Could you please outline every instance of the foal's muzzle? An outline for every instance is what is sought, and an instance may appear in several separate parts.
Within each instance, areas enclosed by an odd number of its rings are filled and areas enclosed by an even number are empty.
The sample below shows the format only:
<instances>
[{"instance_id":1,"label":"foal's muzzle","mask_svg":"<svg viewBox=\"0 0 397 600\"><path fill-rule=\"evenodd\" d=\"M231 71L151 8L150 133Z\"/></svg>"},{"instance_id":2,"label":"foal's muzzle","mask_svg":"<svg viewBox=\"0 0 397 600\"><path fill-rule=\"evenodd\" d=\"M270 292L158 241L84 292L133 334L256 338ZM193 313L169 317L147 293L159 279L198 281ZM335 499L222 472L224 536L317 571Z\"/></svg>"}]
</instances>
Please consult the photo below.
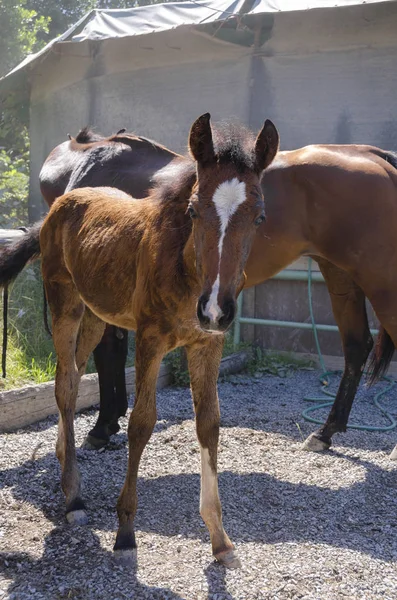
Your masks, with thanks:
<instances>
[{"instance_id":1,"label":"foal's muzzle","mask_svg":"<svg viewBox=\"0 0 397 600\"><path fill-rule=\"evenodd\" d=\"M225 332L229 328L233 321L236 313L236 303L234 299L230 298L225 299L220 307L216 301L211 301L210 297L206 294L204 294L198 299L197 310L197 316L203 330L211 332Z\"/></svg>"}]
</instances>

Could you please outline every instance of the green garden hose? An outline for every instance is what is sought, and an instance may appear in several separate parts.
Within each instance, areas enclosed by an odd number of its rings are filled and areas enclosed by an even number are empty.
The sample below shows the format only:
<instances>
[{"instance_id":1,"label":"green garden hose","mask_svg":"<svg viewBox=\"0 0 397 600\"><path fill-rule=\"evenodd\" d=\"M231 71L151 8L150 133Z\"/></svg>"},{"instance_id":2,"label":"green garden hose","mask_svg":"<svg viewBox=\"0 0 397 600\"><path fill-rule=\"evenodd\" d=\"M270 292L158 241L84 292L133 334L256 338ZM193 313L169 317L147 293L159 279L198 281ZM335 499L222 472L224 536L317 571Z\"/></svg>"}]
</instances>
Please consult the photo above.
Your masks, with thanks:
<instances>
[{"instance_id":1,"label":"green garden hose","mask_svg":"<svg viewBox=\"0 0 397 600\"><path fill-rule=\"evenodd\" d=\"M326 407L331 407L335 398L335 394L326 389L330 383L330 377L333 375L340 375L341 371L327 371L321 351L316 324L314 316L312 300L312 258L308 259L308 297L310 316L316 347L322 372L320 376L320 381L322 385L322 396L316 397L305 397L303 400L316 403L315 405L303 411L302 415L305 420L316 424L323 425L323 421L313 418L308 414ZM388 382L388 386L376 394L373 400L374 405L390 423L386 426L361 425L348 423L347 428L369 431L387 432L393 429L397 426L397 422L393 417L380 403L379 399L395 387L397 382L390 378L385 376L381 379ZM332 400L326 401L325 396L332 398Z\"/></svg>"}]
</instances>

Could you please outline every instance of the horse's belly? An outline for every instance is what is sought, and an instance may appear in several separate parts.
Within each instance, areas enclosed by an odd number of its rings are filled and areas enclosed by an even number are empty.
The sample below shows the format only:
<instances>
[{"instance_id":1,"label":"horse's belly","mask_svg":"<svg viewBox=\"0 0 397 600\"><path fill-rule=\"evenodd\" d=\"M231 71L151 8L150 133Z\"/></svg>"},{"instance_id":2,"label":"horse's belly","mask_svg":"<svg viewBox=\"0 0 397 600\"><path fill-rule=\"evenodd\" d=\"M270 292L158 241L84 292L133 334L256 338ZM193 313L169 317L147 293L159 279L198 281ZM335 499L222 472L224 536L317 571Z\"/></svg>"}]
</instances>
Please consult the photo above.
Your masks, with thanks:
<instances>
[{"instance_id":1,"label":"horse's belly","mask_svg":"<svg viewBox=\"0 0 397 600\"><path fill-rule=\"evenodd\" d=\"M123 314L124 313L116 313L111 306L103 306L97 302L93 302L83 297L82 295L82 299L85 305L99 318L103 321L109 324L114 325L118 327L130 330L136 330L136 321L132 312L133 311L127 311Z\"/></svg>"},{"instance_id":2,"label":"horse's belly","mask_svg":"<svg viewBox=\"0 0 397 600\"><path fill-rule=\"evenodd\" d=\"M133 330L136 326L136 321L133 309L134 282L130 279L126 281L119 277L117 282L112 280L109 276L101 278L92 274L84 275L74 275L74 282L81 298L94 314L107 323L123 328Z\"/></svg>"}]
</instances>

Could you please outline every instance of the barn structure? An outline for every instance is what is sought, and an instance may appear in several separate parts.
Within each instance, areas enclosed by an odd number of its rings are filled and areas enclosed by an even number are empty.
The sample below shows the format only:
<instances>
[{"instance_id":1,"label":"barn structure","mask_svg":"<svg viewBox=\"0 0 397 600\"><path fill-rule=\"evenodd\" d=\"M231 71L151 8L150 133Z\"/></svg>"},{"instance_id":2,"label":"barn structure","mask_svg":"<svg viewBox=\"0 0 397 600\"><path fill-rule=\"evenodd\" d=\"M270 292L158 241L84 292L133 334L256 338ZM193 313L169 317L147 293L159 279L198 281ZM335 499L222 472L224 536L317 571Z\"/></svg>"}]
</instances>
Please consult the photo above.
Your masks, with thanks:
<instances>
[{"instance_id":1,"label":"barn structure","mask_svg":"<svg viewBox=\"0 0 397 600\"><path fill-rule=\"evenodd\" d=\"M37 54L29 57L0 82L0 95L12 95L16 103L25 106L30 129L31 149L31 174L29 212L32 221L45 211L38 187L38 175L43 161L52 148L87 124L106 135L123 127L154 139L179 152L185 151L189 125L199 114L209 111L214 120L236 117L254 129L259 128L265 118L272 118L280 132L282 149L292 149L312 143L369 143L397 151L396 97L397 93L397 0L198 0L120 10L94 10ZM274 280L245 293L243 315L304 322L309 318L305 281L295 281L292 268L287 280ZM259 341L267 347L307 352L314 351L312 333L294 328L263 327L243 325L242 339ZM332 312L324 284L314 283L314 308L318 323L333 324ZM340 354L339 336L333 332L323 332L321 340L326 354ZM297 265L299 274L307 266L301 262Z\"/></svg>"}]
</instances>

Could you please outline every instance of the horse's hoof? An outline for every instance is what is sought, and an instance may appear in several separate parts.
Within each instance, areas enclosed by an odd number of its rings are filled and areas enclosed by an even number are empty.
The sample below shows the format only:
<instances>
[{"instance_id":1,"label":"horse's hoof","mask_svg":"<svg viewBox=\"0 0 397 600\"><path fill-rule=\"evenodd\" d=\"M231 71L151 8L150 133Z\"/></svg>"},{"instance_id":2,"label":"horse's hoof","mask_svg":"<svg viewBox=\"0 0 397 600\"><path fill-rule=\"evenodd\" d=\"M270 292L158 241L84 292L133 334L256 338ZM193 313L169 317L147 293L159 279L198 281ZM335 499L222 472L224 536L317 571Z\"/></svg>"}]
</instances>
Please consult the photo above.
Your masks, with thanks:
<instances>
[{"instance_id":1,"label":"horse's hoof","mask_svg":"<svg viewBox=\"0 0 397 600\"><path fill-rule=\"evenodd\" d=\"M114 559L117 564L124 567L133 568L137 565L137 548L131 549L120 549L114 550Z\"/></svg>"},{"instance_id":2,"label":"horse's hoof","mask_svg":"<svg viewBox=\"0 0 397 600\"><path fill-rule=\"evenodd\" d=\"M87 436L81 447L84 449L93 450L98 450L104 447L108 444L109 440L104 439L95 437L93 435L89 434Z\"/></svg>"},{"instance_id":3,"label":"horse's hoof","mask_svg":"<svg viewBox=\"0 0 397 600\"><path fill-rule=\"evenodd\" d=\"M319 438L317 433L312 433L305 441L302 445L302 449L306 451L317 452L321 452L329 449L331 445L331 441L330 443Z\"/></svg>"},{"instance_id":4,"label":"horse's hoof","mask_svg":"<svg viewBox=\"0 0 397 600\"><path fill-rule=\"evenodd\" d=\"M391 453L389 457L391 460L396 461L397 461L397 446L395 446L395 447Z\"/></svg>"},{"instance_id":5,"label":"horse's hoof","mask_svg":"<svg viewBox=\"0 0 397 600\"><path fill-rule=\"evenodd\" d=\"M72 525L86 525L88 522L88 516L85 510L83 509L79 509L77 510L71 511L66 514L67 521Z\"/></svg>"},{"instance_id":6,"label":"horse's hoof","mask_svg":"<svg viewBox=\"0 0 397 600\"><path fill-rule=\"evenodd\" d=\"M231 550L227 550L219 553L215 555L216 560L227 568L232 569L241 568L241 563L234 549Z\"/></svg>"}]
</instances>

